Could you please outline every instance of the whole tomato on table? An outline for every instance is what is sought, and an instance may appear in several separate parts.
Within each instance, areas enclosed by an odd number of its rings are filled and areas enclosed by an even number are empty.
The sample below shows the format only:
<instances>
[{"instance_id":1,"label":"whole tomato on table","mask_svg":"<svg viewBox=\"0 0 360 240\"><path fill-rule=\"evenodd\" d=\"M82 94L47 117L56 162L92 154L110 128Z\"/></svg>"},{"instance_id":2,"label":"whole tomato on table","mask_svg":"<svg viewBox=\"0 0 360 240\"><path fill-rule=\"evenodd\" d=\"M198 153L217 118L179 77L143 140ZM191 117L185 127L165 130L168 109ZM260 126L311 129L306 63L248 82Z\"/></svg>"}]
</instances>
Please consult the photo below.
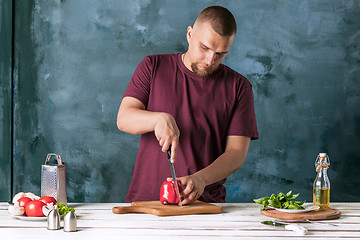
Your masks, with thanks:
<instances>
[{"instance_id":1,"label":"whole tomato on table","mask_svg":"<svg viewBox=\"0 0 360 240\"><path fill-rule=\"evenodd\" d=\"M17 203L18 201L20 207L24 207L25 209L25 207L28 203L32 201L32 199L28 197L23 197L17 200Z\"/></svg>"},{"instance_id":2,"label":"whole tomato on table","mask_svg":"<svg viewBox=\"0 0 360 240\"><path fill-rule=\"evenodd\" d=\"M25 212L28 217L44 217L45 215L43 213L43 206L47 205L43 202L39 200L34 200L26 204L25 208Z\"/></svg>"},{"instance_id":3,"label":"whole tomato on table","mask_svg":"<svg viewBox=\"0 0 360 240\"><path fill-rule=\"evenodd\" d=\"M53 203L53 205L56 205L56 201L57 202L55 198L50 196L44 196L39 199L39 200L45 203L46 204Z\"/></svg>"}]
</instances>

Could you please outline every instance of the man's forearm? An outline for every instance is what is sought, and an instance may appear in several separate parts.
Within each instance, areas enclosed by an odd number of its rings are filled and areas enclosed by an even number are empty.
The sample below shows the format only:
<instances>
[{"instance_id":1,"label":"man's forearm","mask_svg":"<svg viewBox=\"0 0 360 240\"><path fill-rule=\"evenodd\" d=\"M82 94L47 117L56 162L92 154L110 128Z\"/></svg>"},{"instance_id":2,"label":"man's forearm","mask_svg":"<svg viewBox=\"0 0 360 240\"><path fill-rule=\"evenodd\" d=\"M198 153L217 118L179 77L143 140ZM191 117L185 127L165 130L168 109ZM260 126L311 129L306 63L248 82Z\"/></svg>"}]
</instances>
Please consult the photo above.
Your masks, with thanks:
<instances>
[{"instance_id":1,"label":"man's forearm","mask_svg":"<svg viewBox=\"0 0 360 240\"><path fill-rule=\"evenodd\" d=\"M159 113L149 111L145 110L145 106L142 102L135 98L131 97L125 97L123 99L118 112L117 121L117 125L120 130L131 134L138 135L153 131L158 117Z\"/></svg>"},{"instance_id":2,"label":"man's forearm","mask_svg":"<svg viewBox=\"0 0 360 240\"><path fill-rule=\"evenodd\" d=\"M175 161L176 156L176 152L178 144L180 133L175 120L171 114L163 112L153 112L146 110L144 104L136 98L130 97L124 97L122 102L120 106L117 118L117 125L120 130L128 133L137 135L144 134L150 132L154 132L155 136L158 141L160 146L162 147L162 151L166 152L170 146L172 146L171 153L171 158Z\"/></svg>"},{"instance_id":3,"label":"man's forearm","mask_svg":"<svg viewBox=\"0 0 360 240\"><path fill-rule=\"evenodd\" d=\"M201 178L205 183L205 185L209 185L216 182L228 177L230 175L239 169L240 169L244 162L246 157L247 151L246 152L238 150L228 150L220 156L210 165L194 174Z\"/></svg>"},{"instance_id":4,"label":"man's forearm","mask_svg":"<svg viewBox=\"0 0 360 240\"><path fill-rule=\"evenodd\" d=\"M223 179L227 177L240 168L243 164L245 160L248 150L250 143L250 137L240 136L228 136L227 141L227 145L224 153L217 158L213 163L199 171L191 175L178 178L181 184L185 186L185 188L182 193L182 196L188 196L183 200L183 204L189 204L193 202L199 198L203 194L204 188L208 185L212 184Z\"/></svg>"},{"instance_id":5,"label":"man's forearm","mask_svg":"<svg viewBox=\"0 0 360 240\"><path fill-rule=\"evenodd\" d=\"M216 182L221 180L227 177L239 169L240 169L244 162L247 155L248 150L250 143L250 137L240 136L228 136L227 141L227 145L224 153L217 158L214 162L207 167L201 170L193 175L196 175L204 181L205 185L209 185Z\"/></svg>"},{"instance_id":6,"label":"man's forearm","mask_svg":"<svg viewBox=\"0 0 360 240\"><path fill-rule=\"evenodd\" d=\"M131 134L138 135L154 131L154 128L156 123L157 115L159 113L133 108L129 108L125 110L120 110L118 114L117 125L119 129L120 130Z\"/></svg>"}]
</instances>

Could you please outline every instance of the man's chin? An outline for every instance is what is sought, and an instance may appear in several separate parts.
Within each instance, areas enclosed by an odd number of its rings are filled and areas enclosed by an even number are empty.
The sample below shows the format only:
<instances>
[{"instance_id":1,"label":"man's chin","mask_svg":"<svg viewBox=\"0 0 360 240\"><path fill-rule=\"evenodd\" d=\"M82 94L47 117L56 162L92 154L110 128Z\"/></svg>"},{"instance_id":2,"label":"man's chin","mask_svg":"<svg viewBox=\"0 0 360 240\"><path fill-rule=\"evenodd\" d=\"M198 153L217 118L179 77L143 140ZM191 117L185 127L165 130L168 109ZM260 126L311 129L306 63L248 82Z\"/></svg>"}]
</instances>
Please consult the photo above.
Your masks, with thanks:
<instances>
[{"instance_id":1,"label":"man's chin","mask_svg":"<svg viewBox=\"0 0 360 240\"><path fill-rule=\"evenodd\" d=\"M213 68L209 68L205 70L200 70L197 66L196 64L192 64L191 67L193 72L197 75L201 77L205 77L210 75L216 70Z\"/></svg>"}]
</instances>

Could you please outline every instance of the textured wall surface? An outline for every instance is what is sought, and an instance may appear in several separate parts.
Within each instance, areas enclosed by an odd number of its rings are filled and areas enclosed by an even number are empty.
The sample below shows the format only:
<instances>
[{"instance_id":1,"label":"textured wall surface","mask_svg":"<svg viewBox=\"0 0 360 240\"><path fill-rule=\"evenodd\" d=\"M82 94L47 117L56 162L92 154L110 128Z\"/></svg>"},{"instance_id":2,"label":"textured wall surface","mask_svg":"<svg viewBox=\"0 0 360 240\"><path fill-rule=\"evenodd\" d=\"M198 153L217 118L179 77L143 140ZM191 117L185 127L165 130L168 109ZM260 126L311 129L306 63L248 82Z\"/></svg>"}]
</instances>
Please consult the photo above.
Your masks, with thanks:
<instances>
[{"instance_id":1,"label":"textured wall surface","mask_svg":"<svg viewBox=\"0 0 360 240\"><path fill-rule=\"evenodd\" d=\"M11 122L11 85L12 47L12 5L10 0L0 0L0 167L0 200L8 200L11 193Z\"/></svg>"},{"instance_id":2,"label":"textured wall surface","mask_svg":"<svg viewBox=\"0 0 360 240\"><path fill-rule=\"evenodd\" d=\"M183 52L187 50L186 27L193 24L198 13L206 6L216 4L228 7L233 13L238 23L238 35L224 63L246 76L253 85L260 140L252 141L247 159L243 167L229 178L227 184L227 202L250 202L253 198L291 190L301 193L300 198L312 201L312 183L315 177L314 160L319 152L328 152L330 160L331 201L360 201L360 177L358 173L359 162L360 126L360 1L319 0L289 1L246 0L242 1L173 1L157 0L117 1L113 0L99 1L92 0L64 1L15 1L14 106L14 121L13 184L14 192L25 191L40 193L40 170L48 152L59 153L67 166L68 202L119 202L124 200L131 177L140 137L119 132L116 126L116 115L122 96L134 70L143 57L149 54ZM5 142L7 138L1 137L0 141Z\"/></svg>"}]
</instances>

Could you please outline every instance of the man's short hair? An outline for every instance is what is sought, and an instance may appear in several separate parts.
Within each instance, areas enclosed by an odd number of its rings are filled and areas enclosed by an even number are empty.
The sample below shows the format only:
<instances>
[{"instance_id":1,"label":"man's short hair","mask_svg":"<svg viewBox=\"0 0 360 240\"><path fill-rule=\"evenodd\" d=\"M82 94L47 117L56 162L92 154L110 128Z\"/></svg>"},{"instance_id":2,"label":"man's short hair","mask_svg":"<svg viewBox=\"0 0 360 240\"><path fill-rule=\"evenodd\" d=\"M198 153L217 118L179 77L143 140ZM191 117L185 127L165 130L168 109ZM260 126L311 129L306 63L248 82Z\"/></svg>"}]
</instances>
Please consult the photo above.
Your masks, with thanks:
<instances>
[{"instance_id":1,"label":"man's short hair","mask_svg":"<svg viewBox=\"0 0 360 240\"><path fill-rule=\"evenodd\" d=\"M221 36L225 37L231 36L236 34L236 32L237 28L235 19L231 12L227 9L221 6L211 6L204 9L200 12L196 21L201 22L209 22L214 31L220 35Z\"/></svg>"}]
</instances>

